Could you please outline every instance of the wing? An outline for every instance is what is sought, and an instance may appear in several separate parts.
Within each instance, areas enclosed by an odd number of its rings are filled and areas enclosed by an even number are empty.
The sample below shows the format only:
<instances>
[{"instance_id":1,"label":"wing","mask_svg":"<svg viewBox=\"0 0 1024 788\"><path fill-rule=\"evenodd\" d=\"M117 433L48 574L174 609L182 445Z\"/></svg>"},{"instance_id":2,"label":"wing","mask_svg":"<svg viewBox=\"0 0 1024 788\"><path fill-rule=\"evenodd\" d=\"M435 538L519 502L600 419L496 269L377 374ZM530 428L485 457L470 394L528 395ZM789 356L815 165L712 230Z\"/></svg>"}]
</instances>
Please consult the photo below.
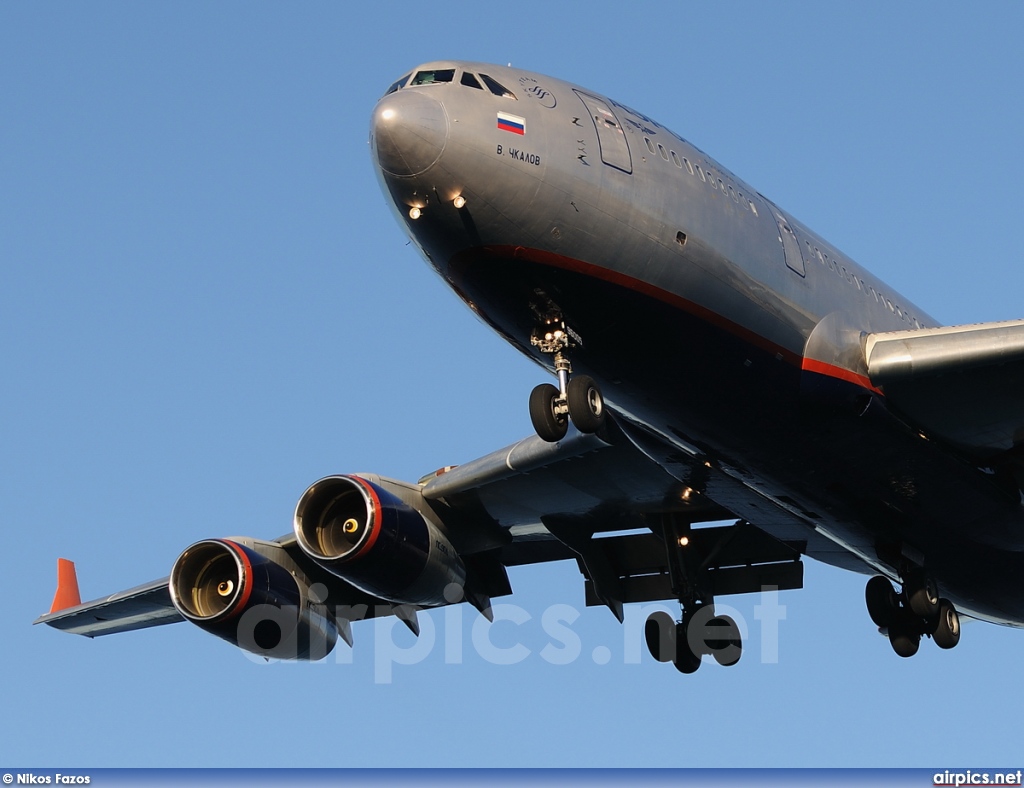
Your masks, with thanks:
<instances>
[{"instance_id":1,"label":"wing","mask_svg":"<svg viewBox=\"0 0 1024 788\"><path fill-rule=\"evenodd\" d=\"M681 538L672 529L685 527L693 562L691 573L709 595L756 592L766 585L782 589L802 587L802 555L809 554L844 567L864 571L862 560L817 532L799 517L765 499L723 476L705 481L702 494L692 490L687 478L710 473L695 458L652 457L610 421L599 437L571 431L564 440L549 444L534 435L472 462L433 473L413 485L369 475L347 477L407 504L420 518L437 526L465 566L465 598L487 616L491 598L511 593L505 567L574 558L584 578L587 604L606 604L621 621L623 603L674 598L672 572L664 540ZM331 604L358 610L338 622L341 636L351 644L350 621L394 613L416 632L415 617L403 603L390 602L336 576L302 549L293 533L268 543L244 537L206 541L271 559L308 589L321 583ZM184 620L172 600L168 577L85 604L59 604L35 622L92 637ZM690 529L691 525L737 518L736 525ZM301 610L311 602L307 595L300 603Z\"/></svg>"},{"instance_id":2,"label":"wing","mask_svg":"<svg viewBox=\"0 0 1024 788\"><path fill-rule=\"evenodd\" d=\"M162 578L131 589L83 604L76 604L63 609L57 606L48 614L40 617L33 623L45 623L63 631L93 637L146 628L183 620L171 601L168 586L168 578ZM59 584L57 598L61 596L62 585ZM65 582L66 575L60 573L61 583Z\"/></svg>"},{"instance_id":3,"label":"wing","mask_svg":"<svg viewBox=\"0 0 1024 788\"><path fill-rule=\"evenodd\" d=\"M185 620L172 601L168 576L115 594L84 603L79 602L77 573L72 562L59 558L58 587L51 611L35 620L34 624L42 623L73 634L95 637L174 623ZM332 575L307 557L297 546L294 534L288 534L266 544L281 552L297 572L303 574L307 585L318 583L324 585L324 597L330 599L335 610L344 610L345 619L339 622L342 636L351 646L351 621L372 618L387 612L395 612L395 605L360 590ZM417 632L415 619L405 615L405 611L396 611L410 628ZM235 537L238 541L250 544L257 540Z\"/></svg>"},{"instance_id":4,"label":"wing","mask_svg":"<svg viewBox=\"0 0 1024 788\"><path fill-rule=\"evenodd\" d=\"M888 401L928 435L942 438L979 459L986 459L1018 447L1024 438L1024 321L1015 321L871 334L864 337L864 351L868 375L872 383L883 390Z\"/></svg>"}]
</instances>

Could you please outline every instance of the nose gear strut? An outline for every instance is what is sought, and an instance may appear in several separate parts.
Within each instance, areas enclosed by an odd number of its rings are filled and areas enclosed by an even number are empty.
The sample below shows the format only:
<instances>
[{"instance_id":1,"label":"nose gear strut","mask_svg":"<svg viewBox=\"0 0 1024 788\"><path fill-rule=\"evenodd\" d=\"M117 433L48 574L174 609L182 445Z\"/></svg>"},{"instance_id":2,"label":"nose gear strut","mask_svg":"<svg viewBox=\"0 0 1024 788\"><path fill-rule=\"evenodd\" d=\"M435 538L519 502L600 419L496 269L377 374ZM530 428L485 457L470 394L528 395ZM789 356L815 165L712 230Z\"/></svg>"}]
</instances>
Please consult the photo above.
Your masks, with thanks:
<instances>
[{"instance_id":1,"label":"nose gear strut","mask_svg":"<svg viewBox=\"0 0 1024 788\"><path fill-rule=\"evenodd\" d=\"M582 343L578 335L559 317L545 319L545 325L536 328L531 336L531 343L543 353L553 355L554 366L558 381L557 387L547 383L541 384L534 388L530 395L529 406L531 420L537 435L547 442L557 442L566 435L569 419L581 433L592 433L600 429L605 419L604 400L599 388L594 380L585 374L571 377L572 369L568 354L570 349Z\"/></svg>"}]
</instances>

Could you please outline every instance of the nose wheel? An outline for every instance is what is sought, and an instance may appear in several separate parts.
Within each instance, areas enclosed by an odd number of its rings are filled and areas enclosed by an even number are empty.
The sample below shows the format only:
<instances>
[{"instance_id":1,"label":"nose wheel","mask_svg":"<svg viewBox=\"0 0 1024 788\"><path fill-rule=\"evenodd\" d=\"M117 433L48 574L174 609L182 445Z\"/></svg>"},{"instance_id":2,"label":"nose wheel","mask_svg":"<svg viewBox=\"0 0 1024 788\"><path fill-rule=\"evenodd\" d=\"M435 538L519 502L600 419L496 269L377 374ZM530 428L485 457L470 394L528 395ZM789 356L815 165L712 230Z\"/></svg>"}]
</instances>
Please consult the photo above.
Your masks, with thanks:
<instances>
[{"instance_id":1,"label":"nose wheel","mask_svg":"<svg viewBox=\"0 0 1024 788\"><path fill-rule=\"evenodd\" d=\"M531 420L535 431L540 438L547 442L556 442L560 440L566 435L568 428L568 408L561 400L559 389L548 382L537 386L532 390L529 401L529 408Z\"/></svg>"},{"instance_id":2,"label":"nose wheel","mask_svg":"<svg viewBox=\"0 0 1024 788\"><path fill-rule=\"evenodd\" d=\"M590 376L584 375L571 376L572 369L567 352L574 344L573 340L574 332L570 331L561 320L553 320L535 331L530 341L543 352L553 354L555 371L558 377L558 387L545 383L534 388L530 395L529 406L531 421L538 436L548 442L557 442L567 434L569 420L581 433L593 433L599 430L605 421L605 410L603 397L597 384Z\"/></svg>"}]
</instances>

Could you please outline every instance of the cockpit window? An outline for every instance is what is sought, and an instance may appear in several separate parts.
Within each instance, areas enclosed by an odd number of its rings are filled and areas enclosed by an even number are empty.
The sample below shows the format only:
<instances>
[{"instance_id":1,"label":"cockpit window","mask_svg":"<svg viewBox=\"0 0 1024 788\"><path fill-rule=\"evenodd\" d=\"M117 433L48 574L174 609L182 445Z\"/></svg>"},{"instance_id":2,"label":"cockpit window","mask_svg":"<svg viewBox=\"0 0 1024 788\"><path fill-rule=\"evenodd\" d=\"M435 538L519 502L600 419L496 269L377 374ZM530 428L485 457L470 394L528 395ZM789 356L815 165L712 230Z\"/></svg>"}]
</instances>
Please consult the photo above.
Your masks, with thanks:
<instances>
[{"instance_id":1,"label":"cockpit window","mask_svg":"<svg viewBox=\"0 0 1024 788\"><path fill-rule=\"evenodd\" d=\"M453 81L455 69L436 69L434 70L426 70L417 72L410 85L413 86L440 83L445 83Z\"/></svg>"},{"instance_id":2,"label":"cockpit window","mask_svg":"<svg viewBox=\"0 0 1024 788\"><path fill-rule=\"evenodd\" d=\"M463 72L460 81L462 85L481 90L483 90L482 86L475 76L470 72Z\"/></svg>"},{"instance_id":3,"label":"cockpit window","mask_svg":"<svg viewBox=\"0 0 1024 788\"><path fill-rule=\"evenodd\" d=\"M403 75L403 77L391 84L384 95L388 95L395 92L404 87L408 80L409 80L410 74Z\"/></svg>"},{"instance_id":4,"label":"cockpit window","mask_svg":"<svg viewBox=\"0 0 1024 788\"><path fill-rule=\"evenodd\" d=\"M517 100L515 95L510 91L488 75L481 73L480 77L489 90L495 95L506 98Z\"/></svg>"}]
</instances>

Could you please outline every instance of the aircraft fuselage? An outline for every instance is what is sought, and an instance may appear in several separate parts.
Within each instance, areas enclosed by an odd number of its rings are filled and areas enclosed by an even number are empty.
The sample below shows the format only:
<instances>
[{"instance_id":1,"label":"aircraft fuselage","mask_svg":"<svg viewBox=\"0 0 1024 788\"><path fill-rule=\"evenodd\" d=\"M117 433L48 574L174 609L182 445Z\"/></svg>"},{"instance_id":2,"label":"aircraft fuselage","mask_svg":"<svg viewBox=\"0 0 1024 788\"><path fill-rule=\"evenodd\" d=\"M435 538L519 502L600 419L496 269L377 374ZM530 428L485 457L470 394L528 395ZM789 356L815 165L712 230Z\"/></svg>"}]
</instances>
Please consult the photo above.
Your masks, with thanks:
<instances>
[{"instance_id":1,"label":"aircraft fuselage","mask_svg":"<svg viewBox=\"0 0 1024 788\"><path fill-rule=\"evenodd\" d=\"M781 539L806 531L825 536L835 551L808 549L810 555L848 568L898 575L904 559L927 567L962 611L1000 623L1024 624L1024 592L1013 579L1023 568L1024 520L1018 487L920 432L888 406L883 392L871 384L857 349L861 334L938 326L935 320L691 144L645 115L591 91L548 77L493 65L447 61L422 65L380 100L373 113L371 136L379 176L402 225L438 274L478 316L523 353L552 368L530 339L539 323L556 314L573 332L572 368L598 380L616 421L634 444L683 483Z\"/></svg>"}]
</instances>

